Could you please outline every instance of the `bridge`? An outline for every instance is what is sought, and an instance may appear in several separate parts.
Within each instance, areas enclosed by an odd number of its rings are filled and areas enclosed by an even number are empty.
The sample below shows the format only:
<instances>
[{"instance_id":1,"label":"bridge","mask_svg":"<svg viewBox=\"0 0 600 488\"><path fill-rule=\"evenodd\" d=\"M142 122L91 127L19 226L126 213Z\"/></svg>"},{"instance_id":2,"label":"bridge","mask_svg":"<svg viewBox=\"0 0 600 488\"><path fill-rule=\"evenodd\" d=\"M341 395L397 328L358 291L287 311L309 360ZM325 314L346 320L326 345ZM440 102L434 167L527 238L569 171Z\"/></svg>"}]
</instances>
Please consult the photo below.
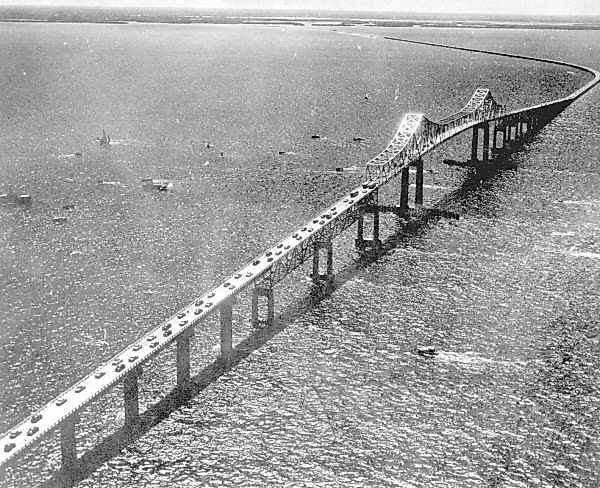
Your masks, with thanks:
<instances>
[{"instance_id":1,"label":"bridge","mask_svg":"<svg viewBox=\"0 0 600 488\"><path fill-rule=\"evenodd\" d=\"M333 281L333 244L336 237L357 222L356 249L361 254L377 254L381 249L379 217L383 211L409 216L419 211L423 204L423 156L437 146L459 134L472 129L472 141L469 159L460 165L472 166L493 165L494 161L519 147L566 107L600 82L600 73L591 68L561 61L385 37L390 40L538 61L574 68L590 73L593 79L566 97L524 108L510 111L495 101L489 89L477 88L463 108L437 122L432 121L420 113L406 113L392 140L386 148L366 164L364 182L294 232L241 268L220 284L193 300L168 319L148 332L41 408L0 436L0 468L19 463L19 456L56 429L60 429L62 469L64 484L72 487L78 468L76 445L76 430L80 410L122 382L125 426L134 429L139 422L138 381L142 365L171 346L176 347L177 392L183 398L189 395L192 388L190 373L190 345L194 333L209 316L219 313L220 318L220 364L225 371L231 367L234 350L232 340L232 312L238 294L250 287L252 291L252 324L271 326L275 320L275 286L312 256L312 280L318 288L328 287ZM378 200L378 189L399 175L401 186L399 206L381 206ZM409 206L409 169L412 165L415 169L414 207ZM372 233L367 238L364 234L366 218L372 218Z\"/></svg>"}]
</instances>

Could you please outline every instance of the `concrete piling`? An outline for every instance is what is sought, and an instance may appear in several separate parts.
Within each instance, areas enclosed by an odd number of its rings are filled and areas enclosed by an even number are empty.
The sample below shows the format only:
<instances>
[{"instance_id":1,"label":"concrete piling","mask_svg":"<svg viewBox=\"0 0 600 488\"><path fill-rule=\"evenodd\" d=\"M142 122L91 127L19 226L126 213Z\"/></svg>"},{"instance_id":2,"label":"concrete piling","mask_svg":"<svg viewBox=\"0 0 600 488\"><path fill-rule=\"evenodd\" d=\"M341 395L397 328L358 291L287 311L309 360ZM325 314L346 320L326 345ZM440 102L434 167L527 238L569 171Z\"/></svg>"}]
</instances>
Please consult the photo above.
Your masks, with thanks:
<instances>
[{"instance_id":1,"label":"concrete piling","mask_svg":"<svg viewBox=\"0 0 600 488\"><path fill-rule=\"evenodd\" d=\"M423 161L421 157L416 163L416 170L415 193L415 207L422 207L423 203L424 191L423 184L424 186Z\"/></svg>"},{"instance_id":2,"label":"concrete piling","mask_svg":"<svg viewBox=\"0 0 600 488\"><path fill-rule=\"evenodd\" d=\"M252 324L254 328L259 327L261 322L259 316L259 298L264 296L267 300L267 312L266 319L264 322L266 327L271 327L274 323L274 291L272 287L257 286L253 289L252 300Z\"/></svg>"},{"instance_id":3,"label":"concrete piling","mask_svg":"<svg viewBox=\"0 0 600 488\"><path fill-rule=\"evenodd\" d=\"M191 390L190 365L190 341L193 335L193 329L189 329L177 338L177 389L181 397L187 397Z\"/></svg>"},{"instance_id":4,"label":"concrete piling","mask_svg":"<svg viewBox=\"0 0 600 488\"><path fill-rule=\"evenodd\" d=\"M225 369L230 369L233 355L232 334L232 300L227 300L220 308L220 359Z\"/></svg>"},{"instance_id":5,"label":"concrete piling","mask_svg":"<svg viewBox=\"0 0 600 488\"><path fill-rule=\"evenodd\" d=\"M483 124L482 125L484 138L483 139L483 153L482 157L483 161L489 161L490 149L489 145L490 141L490 130L489 123L485 123Z\"/></svg>"},{"instance_id":6,"label":"concrete piling","mask_svg":"<svg viewBox=\"0 0 600 488\"><path fill-rule=\"evenodd\" d=\"M63 479L65 488L71 488L74 484L78 469L78 461L76 449L76 434L75 429L78 419L77 415L72 415L63 421L61 425L61 458Z\"/></svg>"},{"instance_id":7,"label":"concrete piling","mask_svg":"<svg viewBox=\"0 0 600 488\"><path fill-rule=\"evenodd\" d=\"M125 422L125 427L132 429L136 427L139 423L138 377L140 371L136 368L126 375L123 381L124 404Z\"/></svg>"},{"instance_id":8,"label":"concrete piling","mask_svg":"<svg viewBox=\"0 0 600 488\"><path fill-rule=\"evenodd\" d=\"M401 171L401 186L400 203L400 207L404 210L408 210L409 206L408 204L409 198L409 167L404 167Z\"/></svg>"},{"instance_id":9,"label":"concrete piling","mask_svg":"<svg viewBox=\"0 0 600 488\"><path fill-rule=\"evenodd\" d=\"M333 279L333 243L330 239L326 241L318 241L314 243L313 252L313 264L312 277L313 283L318 284L325 282L330 283ZM326 270L323 275L320 271L320 256L323 249L326 253Z\"/></svg>"}]
</instances>

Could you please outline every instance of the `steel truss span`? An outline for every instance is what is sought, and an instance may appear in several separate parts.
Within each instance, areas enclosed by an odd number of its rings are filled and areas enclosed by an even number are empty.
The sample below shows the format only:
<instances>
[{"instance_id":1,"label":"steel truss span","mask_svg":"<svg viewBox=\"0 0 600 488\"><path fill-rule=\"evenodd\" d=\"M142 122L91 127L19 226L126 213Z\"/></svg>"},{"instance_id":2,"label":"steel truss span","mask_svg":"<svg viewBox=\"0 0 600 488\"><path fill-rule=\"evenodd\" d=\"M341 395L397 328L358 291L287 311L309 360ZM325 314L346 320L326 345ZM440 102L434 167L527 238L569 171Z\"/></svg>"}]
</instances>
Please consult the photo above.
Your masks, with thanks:
<instances>
[{"instance_id":1,"label":"steel truss span","mask_svg":"<svg viewBox=\"0 0 600 488\"><path fill-rule=\"evenodd\" d=\"M231 307L235 296L252 285L262 293L275 285L345 230L362 217L360 212L377 204L378 188L415 163L431 149L454 136L469 129L495 124L494 131L508 130L510 140L511 129L521 124L526 125L527 132L539 130L553 117L599 82L600 73L590 68L558 61L440 45L394 38L387 39L540 61L577 68L593 75L592 80L566 97L518 110L506 111L503 106L497 103L488 89L479 87L462 109L435 123L420 113L406 114L391 142L384 150L366 164L364 183L353 190L291 234L234 273L220 284L193 300L175 314L142 336L106 362L0 437L0 467L18 461L17 455L34 445L55 428L61 426L62 437L63 469L70 469L77 459L74 447L74 428L78 412L118 383L123 382L126 390L126 420L137 414L137 378L140 366L170 345L177 343L178 359L178 383L181 374L183 384L189 380L189 337L209 315L221 310L222 355L226 343L231 353ZM229 340L223 339L223 324L229 320Z\"/></svg>"}]
</instances>

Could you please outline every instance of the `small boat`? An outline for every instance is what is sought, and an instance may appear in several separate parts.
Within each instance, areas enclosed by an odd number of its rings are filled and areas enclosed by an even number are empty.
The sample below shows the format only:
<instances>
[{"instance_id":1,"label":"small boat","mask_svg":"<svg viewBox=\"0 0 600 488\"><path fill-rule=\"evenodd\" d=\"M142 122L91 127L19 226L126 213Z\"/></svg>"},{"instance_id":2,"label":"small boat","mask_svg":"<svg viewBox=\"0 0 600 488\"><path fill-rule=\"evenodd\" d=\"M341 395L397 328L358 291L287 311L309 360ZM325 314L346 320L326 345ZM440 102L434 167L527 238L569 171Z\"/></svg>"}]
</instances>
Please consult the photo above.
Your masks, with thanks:
<instances>
[{"instance_id":1,"label":"small boat","mask_svg":"<svg viewBox=\"0 0 600 488\"><path fill-rule=\"evenodd\" d=\"M111 140L110 136L107 135L104 129L102 129L102 136L97 138L96 139L96 140L101 146L110 145Z\"/></svg>"},{"instance_id":2,"label":"small boat","mask_svg":"<svg viewBox=\"0 0 600 488\"><path fill-rule=\"evenodd\" d=\"M141 180L152 188L161 191L165 191L170 190L173 186L173 180L163 179L145 178Z\"/></svg>"},{"instance_id":3,"label":"small boat","mask_svg":"<svg viewBox=\"0 0 600 488\"><path fill-rule=\"evenodd\" d=\"M31 195L27 194L20 194L22 195L18 195L16 199L18 203L29 205L32 203L32 199Z\"/></svg>"},{"instance_id":4,"label":"small boat","mask_svg":"<svg viewBox=\"0 0 600 488\"><path fill-rule=\"evenodd\" d=\"M418 354L425 357L433 357L437 355L438 353L435 348L436 347L430 346L420 346L416 348L417 355Z\"/></svg>"},{"instance_id":5,"label":"small boat","mask_svg":"<svg viewBox=\"0 0 600 488\"><path fill-rule=\"evenodd\" d=\"M364 138L359 136L357 137L353 137L353 141L358 142L364 141Z\"/></svg>"},{"instance_id":6,"label":"small boat","mask_svg":"<svg viewBox=\"0 0 600 488\"><path fill-rule=\"evenodd\" d=\"M160 191L165 191L170 190L173 186L173 182L169 180L154 180L152 184L153 187Z\"/></svg>"}]
</instances>

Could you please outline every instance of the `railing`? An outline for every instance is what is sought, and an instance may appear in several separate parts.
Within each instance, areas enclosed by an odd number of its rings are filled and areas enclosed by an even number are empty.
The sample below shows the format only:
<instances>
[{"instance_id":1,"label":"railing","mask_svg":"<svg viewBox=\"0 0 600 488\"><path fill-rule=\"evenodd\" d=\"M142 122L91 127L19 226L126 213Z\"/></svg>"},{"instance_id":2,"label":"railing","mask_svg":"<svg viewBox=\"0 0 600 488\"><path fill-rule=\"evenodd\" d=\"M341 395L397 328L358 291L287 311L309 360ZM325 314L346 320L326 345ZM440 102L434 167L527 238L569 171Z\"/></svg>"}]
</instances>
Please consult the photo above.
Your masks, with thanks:
<instances>
[{"instance_id":1,"label":"railing","mask_svg":"<svg viewBox=\"0 0 600 488\"><path fill-rule=\"evenodd\" d=\"M407 189L408 167L437 145L466 130L494 121L510 131L510 124L527 123L527 131L541 127L553 116L600 81L600 73L593 69L566 62L465 48L450 48L546 62L581 69L594 75L594 79L566 97L525 108L508 112L495 101L487 89L478 88L463 109L437 123L430 121L421 114L407 114L402 121L395 136L387 147L367 164L365 182L307 223L234 273L220 284L193 300L175 314L128 346L106 362L0 437L0 466L5 465L32 446L57 427L61 427L62 457L64 469L72 469L76 462L74 431L78 412L95 399L120 382L124 382L126 422L134 423L138 414L137 395L137 380L140 366L172 344L177 343L177 383L180 390L185 392L190 383L189 364L189 341L194 328L218 309L221 313L221 356L224 366L228 367L232 354L231 309L234 296L254 284L252 320L257 318L258 296L266 295L269 302L269 318L273 320L273 301L272 288L311 256L315 257L314 278L318 280L318 255L323 247L331 249L331 241L358 220L362 230L361 212L377 203L377 189L401 172ZM413 41L389 37L388 39L440 47L450 47L432 43ZM422 187L422 161L420 165Z\"/></svg>"}]
</instances>

